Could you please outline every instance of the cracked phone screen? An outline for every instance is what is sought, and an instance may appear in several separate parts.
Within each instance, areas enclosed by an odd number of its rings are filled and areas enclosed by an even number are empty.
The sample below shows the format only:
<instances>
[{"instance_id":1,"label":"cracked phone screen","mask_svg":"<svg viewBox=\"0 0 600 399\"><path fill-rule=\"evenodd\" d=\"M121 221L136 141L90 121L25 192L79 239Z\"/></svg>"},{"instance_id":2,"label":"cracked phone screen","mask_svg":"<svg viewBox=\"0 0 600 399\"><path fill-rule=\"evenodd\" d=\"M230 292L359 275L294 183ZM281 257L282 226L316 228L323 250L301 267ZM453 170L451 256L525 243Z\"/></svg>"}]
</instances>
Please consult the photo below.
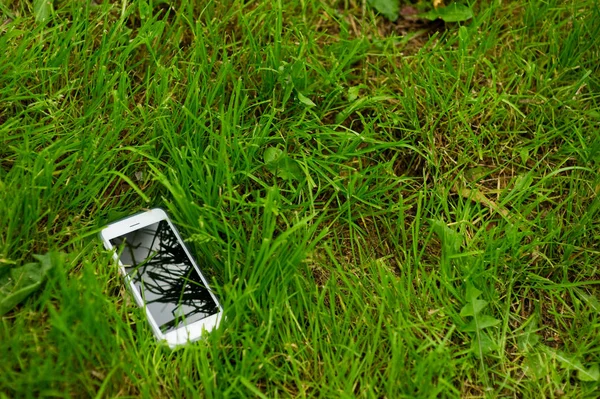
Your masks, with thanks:
<instances>
[{"instance_id":1,"label":"cracked phone screen","mask_svg":"<svg viewBox=\"0 0 600 399\"><path fill-rule=\"evenodd\" d=\"M110 240L111 244L118 249L119 258L129 276L139 291L150 313L163 333L169 332L181 327L195 322L217 313L219 309L182 246L168 223L163 220L158 222Z\"/></svg>"}]
</instances>

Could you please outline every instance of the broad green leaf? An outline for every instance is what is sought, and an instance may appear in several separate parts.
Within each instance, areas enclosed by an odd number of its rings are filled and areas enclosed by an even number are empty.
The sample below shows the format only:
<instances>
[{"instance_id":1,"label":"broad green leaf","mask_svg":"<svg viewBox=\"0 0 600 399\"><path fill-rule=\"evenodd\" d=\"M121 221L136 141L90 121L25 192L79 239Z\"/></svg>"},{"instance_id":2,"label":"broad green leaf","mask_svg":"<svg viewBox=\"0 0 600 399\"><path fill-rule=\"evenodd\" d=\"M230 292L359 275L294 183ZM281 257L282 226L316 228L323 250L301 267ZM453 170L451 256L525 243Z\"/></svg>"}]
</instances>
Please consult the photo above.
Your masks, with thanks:
<instances>
[{"instance_id":1,"label":"broad green leaf","mask_svg":"<svg viewBox=\"0 0 600 399\"><path fill-rule=\"evenodd\" d=\"M282 161L278 163L278 166L274 173L278 176L286 180L293 180L291 179L300 180L302 175L301 170L296 161L286 156Z\"/></svg>"},{"instance_id":2,"label":"broad green leaf","mask_svg":"<svg viewBox=\"0 0 600 399\"><path fill-rule=\"evenodd\" d=\"M357 99L359 94L360 86L353 86L348 89L348 101L351 102L352 102Z\"/></svg>"},{"instance_id":3,"label":"broad green leaf","mask_svg":"<svg viewBox=\"0 0 600 399\"><path fill-rule=\"evenodd\" d=\"M496 342L491 339L488 334L481 332L476 338L473 342L473 346L472 351L478 356L476 357L481 357L481 355L485 355L493 351L498 349Z\"/></svg>"},{"instance_id":4,"label":"broad green leaf","mask_svg":"<svg viewBox=\"0 0 600 399\"><path fill-rule=\"evenodd\" d=\"M578 379L582 381L600 381L600 370L596 364L591 367L586 369L584 365L578 359L573 356L564 353L545 346L542 346L543 350L551 356L551 358L556 360L560 363L563 368L570 370L576 370Z\"/></svg>"},{"instance_id":5,"label":"broad green leaf","mask_svg":"<svg viewBox=\"0 0 600 399\"><path fill-rule=\"evenodd\" d=\"M291 158L280 149L275 147L270 147L265 150L263 157L266 166L271 173L286 180L294 179L301 180L302 172L296 161Z\"/></svg>"},{"instance_id":6,"label":"broad green leaf","mask_svg":"<svg viewBox=\"0 0 600 399\"><path fill-rule=\"evenodd\" d=\"M368 3L376 9L380 13L388 19L393 22L398 18L400 9L400 0L368 0Z\"/></svg>"},{"instance_id":7,"label":"broad green leaf","mask_svg":"<svg viewBox=\"0 0 600 399\"><path fill-rule=\"evenodd\" d=\"M479 312L487 306L488 302L484 300L478 300L476 299L471 302L466 304L461 310L460 312L460 316L464 317L477 315Z\"/></svg>"},{"instance_id":8,"label":"broad green leaf","mask_svg":"<svg viewBox=\"0 0 600 399\"><path fill-rule=\"evenodd\" d=\"M479 290L471 283L467 283L466 294L466 298L467 302L471 302L479 297L482 293L483 292Z\"/></svg>"},{"instance_id":9,"label":"broad green leaf","mask_svg":"<svg viewBox=\"0 0 600 399\"><path fill-rule=\"evenodd\" d=\"M144 20L149 18L151 16L152 10L149 4L144 0L139 0L138 2L138 6L140 17L140 19Z\"/></svg>"},{"instance_id":10,"label":"broad green leaf","mask_svg":"<svg viewBox=\"0 0 600 399\"><path fill-rule=\"evenodd\" d=\"M5 297L15 292L24 287L36 282L36 273L41 273L41 266L37 263L28 263L22 266L11 268L8 274L3 276L0 282L0 297Z\"/></svg>"},{"instance_id":11,"label":"broad green leaf","mask_svg":"<svg viewBox=\"0 0 600 399\"><path fill-rule=\"evenodd\" d=\"M523 362L523 372L532 379L537 380L543 378L548 374L549 370L547 360L547 356L544 352L528 353Z\"/></svg>"},{"instance_id":12,"label":"broad green leaf","mask_svg":"<svg viewBox=\"0 0 600 399\"><path fill-rule=\"evenodd\" d=\"M41 282L28 285L20 289L13 289L9 294L5 295L0 295L0 316L5 314L16 306L25 299L33 292L37 290L41 286Z\"/></svg>"},{"instance_id":13,"label":"broad green leaf","mask_svg":"<svg viewBox=\"0 0 600 399\"><path fill-rule=\"evenodd\" d=\"M591 295L588 294L581 289L579 288L574 288L574 290L578 295L584 303L596 312L600 312L600 301L595 296Z\"/></svg>"},{"instance_id":14,"label":"broad green leaf","mask_svg":"<svg viewBox=\"0 0 600 399\"><path fill-rule=\"evenodd\" d=\"M56 262L63 260L64 255L60 253L49 253L45 255L33 255L40 263L28 263L22 266L11 268L10 273L4 276L0 280L0 316L7 313L31 294L40 288L45 277L48 271L53 267Z\"/></svg>"},{"instance_id":15,"label":"broad green leaf","mask_svg":"<svg viewBox=\"0 0 600 399\"><path fill-rule=\"evenodd\" d=\"M600 369L597 363L586 370L578 370L577 374L577 378L582 381L586 381L589 382L593 381L595 382L600 380Z\"/></svg>"},{"instance_id":16,"label":"broad green leaf","mask_svg":"<svg viewBox=\"0 0 600 399\"><path fill-rule=\"evenodd\" d=\"M460 252L460 248L462 244L463 240L462 235L448 226L444 221L438 220L430 219L430 223L432 224L433 231L437 234L441 241L446 256L451 256L456 254Z\"/></svg>"},{"instance_id":17,"label":"broad green leaf","mask_svg":"<svg viewBox=\"0 0 600 399\"><path fill-rule=\"evenodd\" d=\"M465 332L473 332L494 326L498 325L501 321L489 315L483 315L481 316L477 316L467 324L460 329Z\"/></svg>"},{"instance_id":18,"label":"broad green leaf","mask_svg":"<svg viewBox=\"0 0 600 399\"><path fill-rule=\"evenodd\" d=\"M526 164L530 157L528 148L524 148L526 147L520 149L519 153L521 160L522 164Z\"/></svg>"},{"instance_id":19,"label":"broad green leaf","mask_svg":"<svg viewBox=\"0 0 600 399\"><path fill-rule=\"evenodd\" d=\"M299 101L307 106L312 107L316 106L316 104L311 100L307 97L302 94L303 93L298 92L297 95Z\"/></svg>"},{"instance_id":20,"label":"broad green leaf","mask_svg":"<svg viewBox=\"0 0 600 399\"><path fill-rule=\"evenodd\" d=\"M500 324L500 320L497 319L489 315L483 315L477 317L478 325L479 329L482 329L495 326L499 324Z\"/></svg>"},{"instance_id":21,"label":"broad green leaf","mask_svg":"<svg viewBox=\"0 0 600 399\"><path fill-rule=\"evenodd\" d=\"M272 164L277 162L281 159L284 154L283 150L279 148L275 147L270 147L265 150L265 151L263 155L264 162L267 164Z\"/></svg>"},{"instance_id":22,"label":"broad green leaf","mask_svg":"<svg viewBox=\"0 0 600 399\"><path fill-rule=\"evenodd\" d=\"M455 2L445 7L441 7L430 11L426 13L420 14L421 17L430 20L442 19L446 22L459 22L468 20L473 18L473 12L471 8L466 5L457 3Z\"/></svg>"},{"instance_id":23,"label":"broad green leaf","mask_svg":"<svg viewBox=\"0 0 600 399\"><path fill-rule=\"evenodd\" d=\"M43 255L34 254L33 257L39 261L41 265L41 269L42 277L53 267L55 263L64 261L65 256L64 253L49 252Z\"/></svg>"},{"instance_id":24,"label":"broad green leaf","mask_svg":"<svg viewBox=\"0 0 600 399\"><path fill-rule=\"evenodd\" d=\"M517 345L520 351L525 353L529 352L532 348L538 344L540 338L538 334L536 334L537 326L537 318L534 314L527 322L527 325L522 335L519 336L517 340Z\"/></svg>"},{"instance_id":25,"label":"broad green leaf","mask_svg":"<svg viewBox=\"0 0 600 399\"><path fill-rule=\"evenodd\" d=\"M36 22L45 22L50 17L52 10L52 0L34 0L33 3L34 14Z\"/></svg>"}]
</instances>

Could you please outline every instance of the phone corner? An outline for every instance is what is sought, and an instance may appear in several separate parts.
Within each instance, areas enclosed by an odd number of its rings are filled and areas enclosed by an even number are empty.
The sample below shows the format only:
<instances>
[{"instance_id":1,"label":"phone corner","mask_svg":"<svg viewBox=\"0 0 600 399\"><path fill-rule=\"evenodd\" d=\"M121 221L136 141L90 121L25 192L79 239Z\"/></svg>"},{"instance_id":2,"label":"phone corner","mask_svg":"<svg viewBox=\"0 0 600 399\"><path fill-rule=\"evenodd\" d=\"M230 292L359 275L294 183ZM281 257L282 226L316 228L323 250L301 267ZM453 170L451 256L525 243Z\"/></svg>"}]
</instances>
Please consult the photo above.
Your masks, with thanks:
<instances>
[{"instance_id":1,"label":"phone corner","mask_svg":"<svg viewBox=\"0 0 600 399\"><path fill-rule=\"evenodd\" d=\"M161 207L154 207L149 211L157 215L166 219L168 218L168 214L167 214L166 210Z\"/></svg>"},{"instance_id":2,"label":"phone corner","mask_svg":"<svg viewBox=\"0 0 600 399\"><path fill-rule=\"evenodd\" d=\"M109 243L108 238L107 240L106 233L107 227L104 227L98 232L96 236L98 240L102 243L104 248L107 250L111 249Z\"/></svg>"}]
</instances>

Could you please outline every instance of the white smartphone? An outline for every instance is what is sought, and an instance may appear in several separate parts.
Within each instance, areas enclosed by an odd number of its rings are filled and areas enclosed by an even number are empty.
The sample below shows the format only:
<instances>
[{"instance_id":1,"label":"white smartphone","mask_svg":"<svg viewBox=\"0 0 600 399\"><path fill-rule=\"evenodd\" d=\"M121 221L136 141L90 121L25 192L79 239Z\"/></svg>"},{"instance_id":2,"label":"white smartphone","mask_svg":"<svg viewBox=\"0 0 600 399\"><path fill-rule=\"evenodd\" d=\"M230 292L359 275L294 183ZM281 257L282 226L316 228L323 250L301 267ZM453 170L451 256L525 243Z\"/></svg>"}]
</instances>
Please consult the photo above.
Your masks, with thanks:
<instances>
[{"instance_id":1,"label":"white smartphone","mask_svg":"<svg viewBox=\"0 0 600 399\"><path fill-rule=\"evenodd\" d=\"M219 325L223 311L221 306L171 221L162 209L153 209L110 224L101 231L100 235L106 249L113 250L120 269L138 305L144 308L149 322L158 340L165 341L171 348L196 340Z\"/></svg>"}]
</instances>

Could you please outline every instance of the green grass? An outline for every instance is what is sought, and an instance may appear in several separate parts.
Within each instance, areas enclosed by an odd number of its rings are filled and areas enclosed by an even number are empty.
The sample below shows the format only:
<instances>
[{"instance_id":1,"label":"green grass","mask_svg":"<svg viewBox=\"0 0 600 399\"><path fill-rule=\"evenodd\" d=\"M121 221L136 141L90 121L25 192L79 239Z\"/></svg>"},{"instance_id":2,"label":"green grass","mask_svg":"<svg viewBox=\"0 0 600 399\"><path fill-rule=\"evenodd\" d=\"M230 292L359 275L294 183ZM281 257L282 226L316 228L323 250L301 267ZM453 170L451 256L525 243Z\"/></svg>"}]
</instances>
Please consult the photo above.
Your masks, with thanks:
<instances>
[{"instance_id":1,"label":"green grass","mask_svg":"<svg viewBox=\"0 0 600 399\"><path fill-rule=\"evenodd\" d=\"M42 288L0 319L0 397L196 397L597 397L600 356L600 176L600 9L596 1L477 2L474 19L461 25L391 24L358 1L327 3L312 0L265 2L231 0L222 2L114 1L54 1L54 14L46 23L36 22L30 2L4 0L0 9L0 278L47 251L61 251ZM127 294L114 262L96 237L100 229L113 220L153 206L165 207L180 227L225 306L226 322L205 340L172 352L156 343L142 313ZM268 149L281 149L279 162L264 163Z\"/></svg>"}]
</instances>

